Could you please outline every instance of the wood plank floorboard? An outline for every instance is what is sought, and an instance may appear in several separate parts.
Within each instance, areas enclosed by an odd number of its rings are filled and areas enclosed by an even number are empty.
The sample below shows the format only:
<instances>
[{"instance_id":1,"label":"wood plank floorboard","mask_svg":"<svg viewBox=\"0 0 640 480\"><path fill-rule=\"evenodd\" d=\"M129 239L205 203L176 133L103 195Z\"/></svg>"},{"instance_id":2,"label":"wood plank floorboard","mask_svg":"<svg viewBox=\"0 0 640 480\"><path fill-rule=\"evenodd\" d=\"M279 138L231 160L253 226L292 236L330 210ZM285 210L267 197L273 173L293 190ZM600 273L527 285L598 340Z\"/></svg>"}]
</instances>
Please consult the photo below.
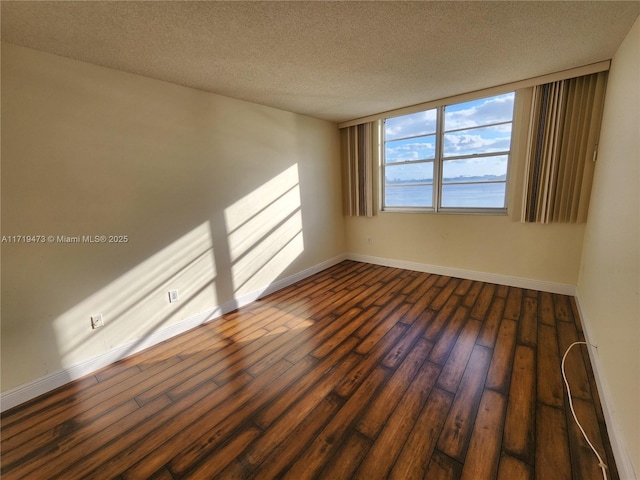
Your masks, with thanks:
<instances>
[{"instance_id":1,"label":"wood plank floorboard","mask_svg":"<svg viewBox=\"0 0 640 480\"><path fill-rule=\"evenodd\" d=\"M0 471L3 479L276 479L430 479L512 480L527 479L601 479L599 463L574 423L560 369L561 358L571 343L585 340L573 297L349 261L345 261L246 306L1 414ZM610 480L619 479L586 346L574 346L565 363L574 407L590 438L607 465Z\"/></svg>"}]
</instances>

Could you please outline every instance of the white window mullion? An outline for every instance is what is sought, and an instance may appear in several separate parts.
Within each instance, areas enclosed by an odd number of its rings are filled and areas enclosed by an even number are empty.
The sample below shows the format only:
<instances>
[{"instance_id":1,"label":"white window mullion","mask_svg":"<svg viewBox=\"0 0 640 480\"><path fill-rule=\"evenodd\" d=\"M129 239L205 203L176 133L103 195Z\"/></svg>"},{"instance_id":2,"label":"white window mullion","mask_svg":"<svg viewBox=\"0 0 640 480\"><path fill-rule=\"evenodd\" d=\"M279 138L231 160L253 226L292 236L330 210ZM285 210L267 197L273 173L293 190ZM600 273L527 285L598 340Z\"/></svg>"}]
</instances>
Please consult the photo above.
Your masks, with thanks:
<instances>
[{"instance_id":1,"label":"white window mullion","mask_svg":"<svg viewBox=\"0 0 640 480\"><path fill-rule=\"evenodd\" d=\"M441 209L442 175L442 161L444 146L444 106L437 107L436 144L436 148L434 164L434 172L433 201L434 209L437 213Z\"/></svg>"}]
</instances>

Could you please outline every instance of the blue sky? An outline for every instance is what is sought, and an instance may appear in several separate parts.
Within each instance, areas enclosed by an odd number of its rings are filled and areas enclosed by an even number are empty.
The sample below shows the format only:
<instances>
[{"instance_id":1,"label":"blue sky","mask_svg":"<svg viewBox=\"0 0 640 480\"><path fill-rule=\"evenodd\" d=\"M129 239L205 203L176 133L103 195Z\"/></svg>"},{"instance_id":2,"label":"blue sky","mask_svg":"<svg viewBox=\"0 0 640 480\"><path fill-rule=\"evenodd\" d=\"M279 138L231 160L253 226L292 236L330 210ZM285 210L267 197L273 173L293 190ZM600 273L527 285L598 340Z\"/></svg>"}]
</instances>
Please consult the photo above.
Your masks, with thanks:
<instances>
[{"instance_id":1,"label":"blue sky","mask_svg":"<svg viewBox=\"0 0 640 480\"><path fill-rule=\"evenodd\" d=\"M477 153L486 153L510 150L511 124L474 128L483 125L492 124L511 120L513 111L514 93L501 95L445 107L445 121L444 158ZM403 116L387 119L385 123L386 147L386 163L435 158L436 109ZM507 156L494 156L494 157L448 161L443 162L445 177L494 175L506 174ZM387 167L387 177L403 179L420 178L432 178L432 163L426 164L402 165ZM406 137L416 137L402 140L388 141ZM447 133L452 130L456 132Z\"/></svg>"}]
</instances>

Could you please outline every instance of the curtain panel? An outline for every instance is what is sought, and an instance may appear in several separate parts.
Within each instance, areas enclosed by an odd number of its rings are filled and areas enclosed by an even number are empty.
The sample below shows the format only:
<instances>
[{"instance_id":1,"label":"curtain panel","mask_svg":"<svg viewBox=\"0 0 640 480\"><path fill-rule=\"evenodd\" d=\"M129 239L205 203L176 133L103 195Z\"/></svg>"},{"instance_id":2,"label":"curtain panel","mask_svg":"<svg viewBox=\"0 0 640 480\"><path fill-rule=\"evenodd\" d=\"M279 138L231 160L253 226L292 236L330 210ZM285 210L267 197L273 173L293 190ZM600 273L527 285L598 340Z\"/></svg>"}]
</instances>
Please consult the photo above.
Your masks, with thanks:
<instances>
[{"instance_id":1,"label":"curtain panel","mask_svg":"<svg viewBox=\"0 0 640 480\"><path fill-rule=\"evenodd\" d=\"M526 222L547 223L580 223L586 221L590 196L606 85L607 71L555 82L534 87L530 127L522 220Z\"/></svg>"},{"instance_id":2,"label":"curtain panel","mask_svg":"<svg viewBox=\"0 0 640 480\"><path fill-rule=\"evenodd\" d=\"M373 156L374 122L347 127L341 130L344 202L345 214L349 216L361 216L372 217L374 212L373 187Z\"/></svg>"}]
</instances>

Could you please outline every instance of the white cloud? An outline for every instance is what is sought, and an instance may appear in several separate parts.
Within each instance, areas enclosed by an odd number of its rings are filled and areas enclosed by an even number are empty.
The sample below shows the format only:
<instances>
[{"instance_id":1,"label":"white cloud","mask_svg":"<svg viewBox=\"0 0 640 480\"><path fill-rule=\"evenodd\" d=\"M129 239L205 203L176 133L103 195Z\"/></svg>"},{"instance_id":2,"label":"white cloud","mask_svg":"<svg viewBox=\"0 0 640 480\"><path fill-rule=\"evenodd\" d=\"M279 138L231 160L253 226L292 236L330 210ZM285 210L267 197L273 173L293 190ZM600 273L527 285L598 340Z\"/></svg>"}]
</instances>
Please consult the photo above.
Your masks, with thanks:
<instances>
[{"instance_id":1,"label":"white cloud","mask_svg":"<svg viewBox=\"0 0 640 480\"><path fill-rule=\"evenodd\" d=\"M514 98L514 92L492 97L448 106L445 109L445 131L454 130L511 121L513 112ZM386 119L385 126L386 140L432 134L436 133L437 109L432 109L403 116Z\"/></svg>"},{"instance_id":2,"label":"white cloud","mask_svg":"<svg viewBox=\"0 0 640 480\"><path fill-rule=\"evenodd\" d=\"M445 135L444 156L469 155L476 153L488 153L509 150L510 144L510 137L500 137L490 138L475 134L468 134L461 133L457 134Z\"/></svg>"},{"instance_id":3,"label":"white cloud","mask_svg":"<svg viewBox=\"0 0 640 480\"><path fill-rule=\"evenodd\" d=\"M514 97L514 93L510 93L490 98L472 101L461 104L449 106L445 108L445 131L472 127L508 121L512 121Z\"/></svg>"},{"instance_id":4,"label":"white cloud","mask_svg":"<svg viewBox=\"0 0 640 480\"><path fill-rule=\"evenodd\" d=\"M436 132L436 110L433 109L403 116L387 119L385 123L385 132L387 140L397 138L402 138L414 136L432 134Z\"/></svg>"},{"instance_id":5,"label":"white cloud","mask_svg":"<svg viewBox=\"0 0 640 480\"><path fill-rule=\"evenodd\" d=\"M497 175L506 175L508 157L504 154L503 156L487 157L459 160L444 161L443 176L446 178L453 178L461 176L467 177L472 176Z\"/></svg>"},{"instance_id":6,"label":"white cloud","mask_svg":"<svg viewBox=\"0 0 640 480\"><path fill-rule=\"evenodd\" d=\"M444 156L466 155L506 151L510 150L511 134L511 124L486 127L480 127L448 133L444 134Z\"/></svg>"},{"instance_id":7,"label":"white cloud","mask_svg":"<svg viewBox=\"0 0 640 480\"><path fill-rule=\"evenodd\" d=\"M392 162L411 161L435 157L435 144L427 142L401 142L389 142L386 147L385 152L387 162Z\"/></svg>"}]
</instances>

